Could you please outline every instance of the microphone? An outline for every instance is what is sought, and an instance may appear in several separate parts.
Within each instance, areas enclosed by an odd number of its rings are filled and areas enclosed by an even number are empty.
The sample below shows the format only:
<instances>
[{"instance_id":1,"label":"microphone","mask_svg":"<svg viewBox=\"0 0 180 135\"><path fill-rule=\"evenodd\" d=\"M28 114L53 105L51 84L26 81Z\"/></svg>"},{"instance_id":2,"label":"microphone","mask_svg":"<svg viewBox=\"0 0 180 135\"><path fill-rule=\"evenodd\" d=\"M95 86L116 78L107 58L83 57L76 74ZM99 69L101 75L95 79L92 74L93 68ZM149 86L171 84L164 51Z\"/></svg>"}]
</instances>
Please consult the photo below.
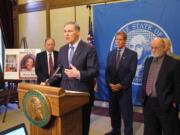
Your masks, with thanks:
<instances>
[{"instance_id":1,"label":"microphone","mask_svg":"<svg viewBox=\"0 0 180 135\"><path fill-rule=\"evenodd\" d=\"M50 78L59 77L61 77L62 73L63 66L58 66L53 74Z\"/></svg>"},{"instance_id":2,"label":"microphone","mask_svg":"<svg viewBox=\"0 0 180 135\"><path fill-rule=\"evenodd\" d=\"M49 86L57 86L55 85L60 84L62 76L63 66L58 66L51 77L45 81L45 84Z\"/></svg>"}]
</instances>

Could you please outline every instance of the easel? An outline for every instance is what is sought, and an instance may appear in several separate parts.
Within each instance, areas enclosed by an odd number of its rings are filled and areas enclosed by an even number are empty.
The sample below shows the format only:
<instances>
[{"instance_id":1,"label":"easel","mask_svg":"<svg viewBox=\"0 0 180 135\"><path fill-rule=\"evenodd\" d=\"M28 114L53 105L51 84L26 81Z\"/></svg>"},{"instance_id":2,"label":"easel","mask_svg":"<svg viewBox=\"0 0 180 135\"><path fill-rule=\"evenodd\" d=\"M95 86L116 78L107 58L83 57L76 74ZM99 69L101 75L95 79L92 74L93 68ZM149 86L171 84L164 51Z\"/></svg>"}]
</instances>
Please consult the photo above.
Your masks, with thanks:
<instances>
[{"instance_id":1,"label":"easel","mask_svg":"<svg viewBox=\"0 0 180 135\"><path fill-rule=\"evenodd\" d=\"M8 108L8 104L9 102L18 104L18 99L17 86L18 82L21 82L18 80L4 80L5 84L5 85L4 89L0 92L1 95L0 95L3 99L2 101L3 103L1 104L5 106L5 109L2 121L4 124Z\"/></svg>"},{"instance_id":2,"label":"easel","mask_svg":"<svg viewBox=\"0 0 180 135\"><path fill-rule=\"evenodd\" d=\"M5 80L3 79L2 83L4 83L4 87L1 92L1 96L0 97L2 100L1 99L2 103L1 104L5 106L5 109L3 117L2 122L5 122L5 120L8 108L8 103L14 103L18 104L18 98L17 87L19 82L28 82L35 83L34 79L33 81L31 80L21 80L7 79ZM28 48L26 37L23 37L21 40L20 44L21 48L25 48L24 49ZM5 78L3 76L3 74L1 78Z\"/></svg>"}]
</instances>

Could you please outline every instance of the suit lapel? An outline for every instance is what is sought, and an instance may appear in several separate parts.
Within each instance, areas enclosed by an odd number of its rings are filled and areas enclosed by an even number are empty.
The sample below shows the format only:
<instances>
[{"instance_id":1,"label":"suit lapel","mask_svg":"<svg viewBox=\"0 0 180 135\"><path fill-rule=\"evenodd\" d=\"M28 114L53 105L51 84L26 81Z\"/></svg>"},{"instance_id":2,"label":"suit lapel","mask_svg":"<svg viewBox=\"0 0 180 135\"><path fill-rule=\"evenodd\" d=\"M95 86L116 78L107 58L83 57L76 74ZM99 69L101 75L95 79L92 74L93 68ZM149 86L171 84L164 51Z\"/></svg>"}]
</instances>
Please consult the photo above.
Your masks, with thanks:
<instances>
[{"instance_id":1,"label":"suit lapel","mask_svg":"<svg viewBox=\"0 0 180 135\"><path fill-rule=\"evenodd\" d=\"M67 44L64 52L64 60L66 67L69 67L68 52L69 48L69 44Z\"/></svg>"},{"instance_id":2,"label":"suit lapel","mask_svg":"<svg viewBox=\"0 0 180 135\"><path fill-rule=\"evenodd\" d=\"M126 58L127 54L128 56L128 52L127 48L125 48L123 53L121 57L121 62L123 62Z\"/></svg>"},{"instance_id":3,"label":"suit lapel","mask_svg":"<svg viewBox=\"0 0 180 135\"><path fill-rule=\"evenodd\" d=\"M162 79L160 79L166 71L165 70L167 69L163 67L166 67L168 65L168 61L167 56L165 56L159 71L159 74L158 75L156 84Z\"/></svg>"},{"instance_id":4,"label":"suit lapel","mask_svg":"<svg viewBox=\"0 0 180 135\"><path fill-rule=\"evenodd\" d=\"M150 66L152 62L152 58L151 58L147 61L147 65L145 65L144 72L145 83L146 81L147 83L147 79L149 72Z\"/></svg>"},{"instance_id":5,"label":"suit lapel","mask_svg":"<svg viewBox=\"0 0 180 135\"><path fill-rule=\"evenodd\" d=\"M112 65L117 65L116 64L116 60L117 50L113 52L112 53ZM114 67L116 66L112 66Z\"/></svg>"},{"instance_id":6,"label":"suit lapel","mask_svg":"<svg viewBox=\"0 0 180 135\"><path fill-rule=\"evenodd\" d=\"M57 59L55 52L56 51L53 51L54 60L54 64L55 66L55 62L57 61L56 57Z\"/></svg>"},{"instance_id":7,"label":"suit lapel","mask_svg":"<svg viewBox=\"0 0 180 135\"><path fill-rule=\"evenodd\" d=\"M42 61L45 61L43 63L45 64L43 64L45 67L45 69L48 74L48 64L47 55L46 51L44 51Z\"/></svg>"},{"instance_id":8,"label":"suit lapel","mask_svg":"<svg viewBox=\"0 0 180 135\"><path fill-rule=\"evenodd\" d=\"M119 70L119 66L125 62L126 62L126 58L128 54L128 51L125 47L123 54L121 55L121 59L119 65L118 64L118 68ZM117 56L117 52L116 50L116 54ZM116 57L115 55L115 59L116 61Z\"/></svg>"},{"instance_id":9,"label":"suit lapel","mask_svg":"<svg viewBox=\"0 0 180 135\"><path fill-rule=\"evenodd\" d=\"M76 64L75 63L77 60L83 49L83 46L82 41L80 41L77 47L75 52L74 53L72 60L72 64Z\"/></svg>"},{"instance_id":10,"label":"suit lapel","mask_svg":"<svg viewBox=\"0 0 180 135\"><path fill-rule=\"evenodd\" d=\"M57 65L57 56L58 54L54 51L53 50L54 62L54 69L56 69Z\"/></svg>"}]
</instances>

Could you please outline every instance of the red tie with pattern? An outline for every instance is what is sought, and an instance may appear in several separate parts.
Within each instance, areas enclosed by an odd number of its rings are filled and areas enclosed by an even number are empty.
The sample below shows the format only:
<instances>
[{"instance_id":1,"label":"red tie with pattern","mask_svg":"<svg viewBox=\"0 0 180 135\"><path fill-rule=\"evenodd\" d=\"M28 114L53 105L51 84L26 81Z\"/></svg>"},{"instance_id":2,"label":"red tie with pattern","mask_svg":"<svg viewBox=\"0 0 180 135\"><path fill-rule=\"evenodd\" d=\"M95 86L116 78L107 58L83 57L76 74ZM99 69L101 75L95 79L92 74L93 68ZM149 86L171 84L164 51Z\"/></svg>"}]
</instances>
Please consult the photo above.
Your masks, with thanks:
<instances>
[{"instance_id":1,"label":"red tie with pattern","mask_svg":"<svg viewBox=\"0 0 180 135\"><path fill-rule=\"evenodd\" d=\"M53 74L54 70L52 58L51 53L49 55L49 72L50 78Z\"/></svg>"},{"instance_id":2,"label":"red tie with pattern","mask_svg":"<svg viewBox=\"0 0 180 135\"><path fill-rule=\"evenodd\" d=\"M146 87L146 95L149 96L152 94L153 87L155 78L156 71L155 73L157 66L157 64L154 64L150 63L152 64L150 67L147 80Z\"/></svg>"}]
</instances>

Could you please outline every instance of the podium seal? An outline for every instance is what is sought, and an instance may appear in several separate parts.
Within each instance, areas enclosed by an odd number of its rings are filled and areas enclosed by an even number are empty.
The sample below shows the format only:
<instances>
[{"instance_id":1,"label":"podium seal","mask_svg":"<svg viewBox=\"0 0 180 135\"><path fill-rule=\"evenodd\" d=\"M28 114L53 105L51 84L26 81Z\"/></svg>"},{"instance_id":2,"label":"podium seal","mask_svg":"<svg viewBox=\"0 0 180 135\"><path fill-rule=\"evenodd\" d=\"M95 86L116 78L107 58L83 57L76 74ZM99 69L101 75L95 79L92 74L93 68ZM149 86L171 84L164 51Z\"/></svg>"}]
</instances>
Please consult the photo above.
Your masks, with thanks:
<instances>
[{"instance_id":1,"label":"podium seal","mask_svg":"<svg viewBox=\"0 0 180 135\"><path fill-rule=\"evenodd\" d=\"M35 125L39 127L43 127L47 125L50 120L51 116L51 112L49 103L47 99L42 93L37 90L29 90L25 95L23 100L22 103L22 109L25 116L29 121L30 123Z\"/></svg>"}]
</instances>

